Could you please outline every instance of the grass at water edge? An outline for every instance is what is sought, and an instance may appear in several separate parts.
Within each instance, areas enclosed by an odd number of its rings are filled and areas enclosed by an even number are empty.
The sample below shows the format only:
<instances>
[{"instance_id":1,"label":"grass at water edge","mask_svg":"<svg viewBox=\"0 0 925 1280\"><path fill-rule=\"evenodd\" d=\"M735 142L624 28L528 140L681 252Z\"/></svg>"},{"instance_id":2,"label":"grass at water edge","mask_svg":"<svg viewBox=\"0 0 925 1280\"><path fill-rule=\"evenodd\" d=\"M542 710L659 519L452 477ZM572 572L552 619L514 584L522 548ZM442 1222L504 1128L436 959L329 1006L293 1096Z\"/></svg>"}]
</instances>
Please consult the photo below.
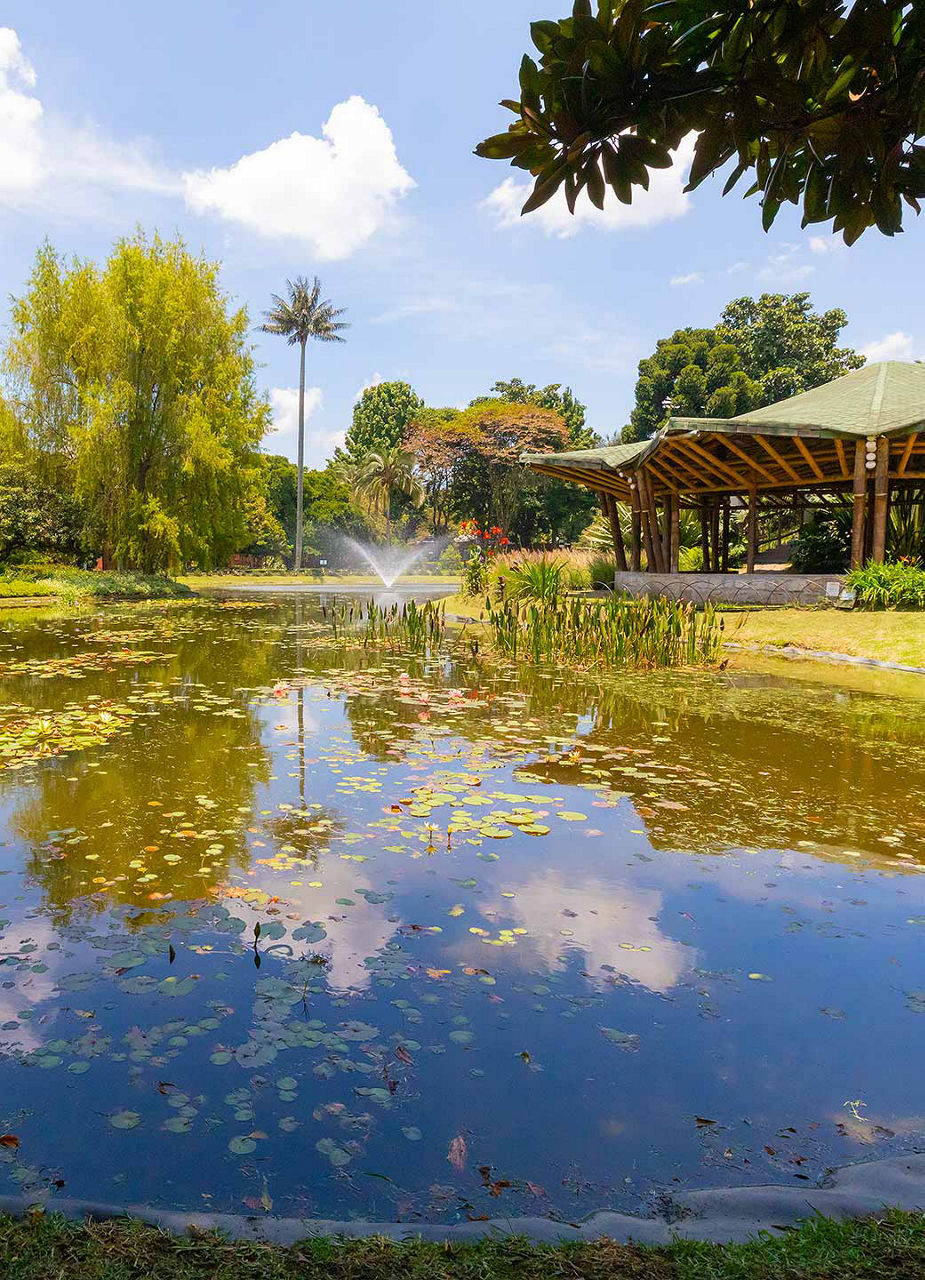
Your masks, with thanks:
<instances>
[{"instance_id":1,"label":"grass at water edge","mask_svg":"<svg viewBox=\"0 0 925 1280\"><path fill-rule=\"evenodd\" d=\"M611 1280L888 1280L907 1280L925 1275L925 1217L893 1210L878 1218L841 1223L817 1218L779 1237L762 1236L742 1246L678 1242L666 1247L622 1245L607 1240L558 1246L534 1245L520 1239L459 1244L412 1242L394 1243L378 1238L349 1241L314 1239L289 1248L248 1242L231 1242L212 1232L176 1237L131 1220L79 1224L49 1214L19 1219L0 1217L0 1274L7 1280L201 1280L218 1276L223 1280L409 1280Z\"/></svg>"}]
</instances>

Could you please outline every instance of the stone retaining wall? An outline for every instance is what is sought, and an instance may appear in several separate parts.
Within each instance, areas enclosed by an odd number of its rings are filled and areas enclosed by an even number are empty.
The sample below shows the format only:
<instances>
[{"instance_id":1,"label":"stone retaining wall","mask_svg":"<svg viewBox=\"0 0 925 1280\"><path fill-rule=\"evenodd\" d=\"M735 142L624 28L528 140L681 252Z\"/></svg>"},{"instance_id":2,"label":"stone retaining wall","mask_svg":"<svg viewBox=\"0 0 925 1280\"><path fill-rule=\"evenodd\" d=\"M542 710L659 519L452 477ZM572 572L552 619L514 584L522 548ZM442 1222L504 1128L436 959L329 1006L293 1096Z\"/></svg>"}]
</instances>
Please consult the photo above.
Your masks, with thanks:
<instances>
[{"instance_id":1,"label":"stone retaining wall","mask_svg":"<svg viewBox=\"0 0 925 1280\"><path fill-rule=\"evenodd\" d=\"M714 574L700 573L661 574L617 572L615 576L615 590L638 597L659 595L697 604L706 603L776 605L804 605L836 600L842 588L842 578L833 574L799 574L770 572Z\"/></svg>"}]
</instances>

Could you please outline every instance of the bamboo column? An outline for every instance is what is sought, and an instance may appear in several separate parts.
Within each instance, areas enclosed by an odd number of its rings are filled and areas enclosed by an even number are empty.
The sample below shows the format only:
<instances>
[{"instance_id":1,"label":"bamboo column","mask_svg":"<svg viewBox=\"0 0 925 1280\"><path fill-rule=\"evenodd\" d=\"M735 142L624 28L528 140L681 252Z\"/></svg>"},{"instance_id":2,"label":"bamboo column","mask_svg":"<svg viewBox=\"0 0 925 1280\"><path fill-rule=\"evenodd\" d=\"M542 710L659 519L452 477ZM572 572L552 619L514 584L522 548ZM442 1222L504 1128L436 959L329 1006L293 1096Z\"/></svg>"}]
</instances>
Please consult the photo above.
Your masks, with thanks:
<instances>
[{"instance_id":1,"label":"bamboo column","mask_svg":"<svg viewBox=\"0 0 925 1280\"><path fill-rule=\"evenodd\" d=\"M603 493L602 502L609 520L617 570L625 573L627 569L627 562L624 542L620 525L617 501L613 495Z\"/></svg>"},{"instance_id":2,"label":"bamboo column","mask_svg":"<svg viewBox=\"0 0 925 1280\"><path fill-rule=\"evenodd\" d=\"M710 554L709 523L708 508L706 500L702 500L700 506L701 536L701 542L703 566L703 572L710 573Z\"/></svg>"},{"instance_id":3,"label":"bamboo column","mask_svg":"<svg viewBox=\"0 0 925 1280\"><path fill-rule=\"evenodd\" d=\"M711 540L712 552L711 571L717 574L720 570L720 504L718 498L713 504L711 510Z\"/></svg>"},{"instance_id":4,"label":"bamboo column","mask_svg":"<svg viewBox=\"0 0 925 1280\"><path fill-rule=\"evenodd\" d=\"M638 485L634 477L630 479L631 507L631 571L637 573L641 571L641 525L640 502Z\"/></svg>"},{"instance_id":5,"label":"bamboo column","mask_svg":"<svg viewBox=\"0 0 925 1280\"><path fill-rule=\"evenodd\" d=\"M881 436L877 443L876 468L875 473L872 547L872 560L882 563L886 558L886 548L889 502L889 461L890 449L889 440Z\"/></svg>"},{"instance_id":6,"label":"bamboo column","mask_svg":"<svg viewBox=\"0 0 925 1280\"><path fill-rule=\"evenodd\" d=\"M856 442L855 451L853 486L853 508L851 558L851 568L858 568L864 563L864 556L867 489L866 445L864 440L860 439Z\"/></svg>"},{"instance_id":7,"label":"bamboo column","mask_svg":"<svg viewBox=\"0 0 925 1280\"><path fill-rule=\"evenodd\" d=\"M663 502L662 531L662 557L666 572L671 572L671 535L672 513L676 499L674 495L666 492Z\"/></svg>"},{"instance_id":8,"label":"bamboo column","mask_svg":"<svg viewBox=\"0 0 925 1280\"><path fill-rule=\"evenodd\" d=\"M721 561L720 568L723 573L728 572L729 541L730 531L730 503L728 498L723 502L722 519Z\"/></svg>"},{"instance_id":9,"label":"bamboo column","mask_svg":"<svg viewBox=\"0 0 925 1280\"><path fill-rule=\"evenodd\" d=\"M747 530L747 550L746 571L750 574L755 572L758 541L758 500L757 489L751 488L748 495Z\"/></svg>"},{"instance_id":10,"label":"bamboo column","mask_svg":"<svg viewBox=\"0 0 925 1280\"><path fill-rule=\"evenodd\" d=\"M644 470L640 470L639 477L643 501L643 510L644 516L643 529L644 537L648 526L648 539L646 543L647 556L650 556L650 572L666 573L666 567L662 553L662 544L658 516L650 477Z\"/></svg>"},{"instance_id":11,"label":"bamboo column","mask_svg":"<svg viewBox=\"0 0 925 1280\"><path fill-rule=\"evenodd\" d=\"M676 574L680 572L679 564L680 552L680 496L676 494L673 498L670 521L670 572Z\"/></svg>"}]
</instances>

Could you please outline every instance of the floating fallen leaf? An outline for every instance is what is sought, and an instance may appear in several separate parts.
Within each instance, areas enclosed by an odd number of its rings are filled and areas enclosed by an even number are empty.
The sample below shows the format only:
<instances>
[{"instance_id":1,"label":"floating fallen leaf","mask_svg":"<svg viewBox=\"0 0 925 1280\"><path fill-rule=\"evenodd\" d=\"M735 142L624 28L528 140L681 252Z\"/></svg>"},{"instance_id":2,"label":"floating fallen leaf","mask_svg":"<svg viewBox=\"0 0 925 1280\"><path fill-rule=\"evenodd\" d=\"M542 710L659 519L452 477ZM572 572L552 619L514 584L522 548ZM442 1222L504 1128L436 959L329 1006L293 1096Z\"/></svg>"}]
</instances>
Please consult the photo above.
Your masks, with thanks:
<instances>
[{"instance_id":1,"label":"floating fallen leaf","mask_svg":"<svg viewBox=\"0 0 925 1280\"><path fill-rule=\"evenodd\" d=\"M455 1137L449 1145L447 1157L448 1162L458 1171L462 1172L465 1168L467 1160L467 1145L464 1136L460 1134Z\"/></svg>"}]
</instances>

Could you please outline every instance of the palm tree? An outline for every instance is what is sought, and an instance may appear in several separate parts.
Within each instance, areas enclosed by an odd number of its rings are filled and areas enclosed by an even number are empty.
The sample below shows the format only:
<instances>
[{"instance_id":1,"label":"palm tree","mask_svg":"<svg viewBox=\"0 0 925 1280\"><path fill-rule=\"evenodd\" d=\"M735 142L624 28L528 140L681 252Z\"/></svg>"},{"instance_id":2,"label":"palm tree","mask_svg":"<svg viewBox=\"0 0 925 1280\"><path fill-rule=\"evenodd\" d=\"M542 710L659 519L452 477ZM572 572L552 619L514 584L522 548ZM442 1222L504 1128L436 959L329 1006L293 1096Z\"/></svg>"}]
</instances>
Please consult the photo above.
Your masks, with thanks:
<instances>
[{"instance_id":1,"label":"palm tree","mask_svg":"<svg viewBox=\"0 0 925 1280\"><path fill-rule=\"evenodd\" d=\"M421 506L425 496L423 488L414 474L415 456L400 446L385 446L377 451L371 451L362 458L358 467L354 486L357 496L367 501L373 509L382 511L386 522L386 540L391 543L391 505L393 493L401 493L411 498L415 506Z\"/></svg>"},{"instance_id":2,"label":"palm tree","mask_svg":"<svg viewBox=\"0 0 925 1280\"><path fill-rule=\"evenodd\" d=\"M338 319L344 314L344 309L336 309L329 301L321 299L321 282L316 276L311 286L306 278L300 276L294 281L287 281L288 300L272 294L272 307L264 315L261 331L286 337L289 345L300 345L300 353L297 480L297 501L294 564L295 571L301 570L303 533L304 414L306 357L306 348L309 338L325 342L344 342L339 332L350 326Z\"/></svg>"}]
</instances>

